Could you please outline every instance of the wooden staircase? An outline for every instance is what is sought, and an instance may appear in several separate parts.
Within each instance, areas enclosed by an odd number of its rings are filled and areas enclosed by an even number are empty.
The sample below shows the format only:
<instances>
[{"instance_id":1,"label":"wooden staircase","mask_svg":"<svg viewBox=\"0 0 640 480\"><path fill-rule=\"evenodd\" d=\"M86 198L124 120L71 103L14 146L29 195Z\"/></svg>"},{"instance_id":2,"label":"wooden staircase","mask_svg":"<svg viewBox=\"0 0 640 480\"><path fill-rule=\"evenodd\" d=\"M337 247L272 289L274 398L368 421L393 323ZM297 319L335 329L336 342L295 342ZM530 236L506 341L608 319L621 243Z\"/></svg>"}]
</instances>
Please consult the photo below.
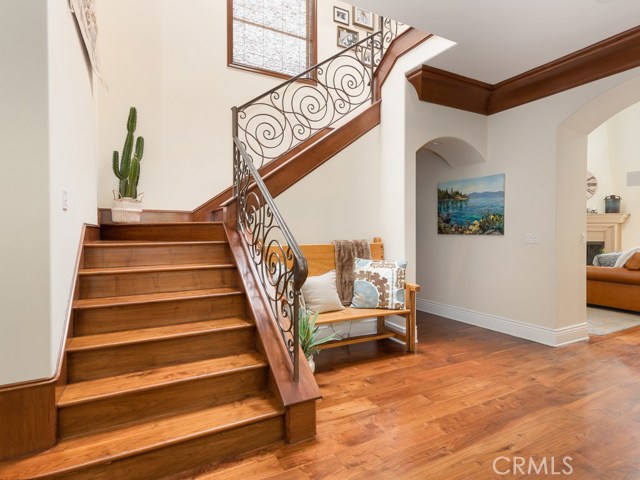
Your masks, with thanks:
<instances>
[{"instance_id":1,"label":"wooden staircase","mask_svg":"<svg viewBox=\"0 0 640 480\"><path fill-rule=\"evenodd\" d=\"M59 388L57 397L58 445L41 453L0 464L0 479L158 479L268 445L284 438L285 409L278 395L269 388L270 367L260 349L255 324L222 223L102 225L99 240L84 244L82 268L78 271L78 297L73 304L72 327L66 350L66 384Z\"/></svg>"}]
</instances>

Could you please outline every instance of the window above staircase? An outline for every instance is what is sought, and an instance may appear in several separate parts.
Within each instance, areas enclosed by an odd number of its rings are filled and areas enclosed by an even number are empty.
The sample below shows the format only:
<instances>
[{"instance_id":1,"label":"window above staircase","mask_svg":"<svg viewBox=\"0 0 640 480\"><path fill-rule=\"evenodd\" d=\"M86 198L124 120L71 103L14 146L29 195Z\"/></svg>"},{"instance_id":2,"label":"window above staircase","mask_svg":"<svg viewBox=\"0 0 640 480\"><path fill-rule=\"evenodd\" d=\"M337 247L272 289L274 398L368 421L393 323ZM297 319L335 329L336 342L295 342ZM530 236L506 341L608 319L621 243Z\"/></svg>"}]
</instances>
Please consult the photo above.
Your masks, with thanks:
<instances>
[{"instance_id":1,"label":"window above staircase","mask_svg":"<svg viewBox=\"0 0 640 480\"><path fill-rule=\"evenodd\" d=\"M228 65L284 78L288 78L306 70L316 63L317 42L316 37L316 0L265 0L258 2L251 0L228 0Z\"/></svg>"}]
</instances>

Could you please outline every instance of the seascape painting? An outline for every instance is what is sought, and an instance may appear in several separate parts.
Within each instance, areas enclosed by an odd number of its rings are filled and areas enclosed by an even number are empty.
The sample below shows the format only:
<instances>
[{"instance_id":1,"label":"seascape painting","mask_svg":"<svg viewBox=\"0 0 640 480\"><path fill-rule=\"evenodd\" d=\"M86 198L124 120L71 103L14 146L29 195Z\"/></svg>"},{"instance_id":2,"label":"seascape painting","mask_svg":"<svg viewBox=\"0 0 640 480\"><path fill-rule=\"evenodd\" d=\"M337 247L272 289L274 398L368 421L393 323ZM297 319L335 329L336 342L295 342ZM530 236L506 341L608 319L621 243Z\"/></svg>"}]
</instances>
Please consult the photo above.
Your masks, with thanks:
<instances>
[{"instance_id":1,"label":"seascape painting","mask_svg":"<svg viewBox=\"0 0 640 480\"><path fill-rule=\"evenodd\" d=\"M467 235L504 235L504 208L505 174L498 174L477 178L451 181L438 184L438 234Z\"/></svg>"}]
</instances>

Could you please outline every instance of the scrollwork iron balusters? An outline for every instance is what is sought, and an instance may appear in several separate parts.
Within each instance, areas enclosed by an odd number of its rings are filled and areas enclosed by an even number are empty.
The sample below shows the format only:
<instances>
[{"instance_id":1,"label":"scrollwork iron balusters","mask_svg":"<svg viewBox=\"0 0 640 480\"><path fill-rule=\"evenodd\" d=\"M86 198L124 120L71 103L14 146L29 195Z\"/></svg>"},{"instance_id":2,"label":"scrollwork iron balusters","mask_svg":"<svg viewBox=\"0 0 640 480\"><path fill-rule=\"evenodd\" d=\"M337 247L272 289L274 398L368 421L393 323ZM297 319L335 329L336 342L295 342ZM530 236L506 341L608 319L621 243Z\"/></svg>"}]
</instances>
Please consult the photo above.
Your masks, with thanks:
<instances>
[{"instance_id":1,"label":"scrollwork iron balusters","mask_svg":"<svg viewBox=\"0 0 640 480\"><path fill-rule=\"evenodd\" d=\"M294 367L294 381L298 381L299 371L299 328L300 290L307 276L307 262L252 162L248 157L244 148L236 137L234 141L234 189L237 201L237 227L245 242L272 312Z\"/></svg>"},{"instance_id":2,"label":"scrollwork iron balusters","mask_svg":"<svg viewBox=\"0 0 640 480\"><path fill-rule=\"evenodd\" d=\"M382 34L381 39L382 49L384 53L392 42L400 35L409 28L409 26L391 19L387 18L381 17L380 21Z\"/></svg>"},{"instance_id":3,"label":"scrollwork iron balusters","mask_svg":"<svg viewBox=\"0 0 640 480\"><path fill-rule=\"evenodd\" d=\"M239 107L233 107L234 173L234 195L236 199L237 226L250 256L287 350L292 360L294 382L299 380L299 326L300 292L308 273L307 262L258 172L258 168L286 153L315 134L346 118L362 106L373 102L375 71L389 45L402 32L402 25L392 20L381 18L381 30L275 88Z\"/></svg>"},{"instance_id":4,"label":"scrollwork iron balusters","mask_svg":"<svg viewBox=\"0 0 640 480\"><path fill-rule=\"evenodd\" d=\"M370 104L373 98L372 91L375 66L379 64L382 54L382 32L377 32L307 71L238 108L238 137L257 168L283 155L317 133L333 125L364 105Z\"/></svg>"}]
</instances>

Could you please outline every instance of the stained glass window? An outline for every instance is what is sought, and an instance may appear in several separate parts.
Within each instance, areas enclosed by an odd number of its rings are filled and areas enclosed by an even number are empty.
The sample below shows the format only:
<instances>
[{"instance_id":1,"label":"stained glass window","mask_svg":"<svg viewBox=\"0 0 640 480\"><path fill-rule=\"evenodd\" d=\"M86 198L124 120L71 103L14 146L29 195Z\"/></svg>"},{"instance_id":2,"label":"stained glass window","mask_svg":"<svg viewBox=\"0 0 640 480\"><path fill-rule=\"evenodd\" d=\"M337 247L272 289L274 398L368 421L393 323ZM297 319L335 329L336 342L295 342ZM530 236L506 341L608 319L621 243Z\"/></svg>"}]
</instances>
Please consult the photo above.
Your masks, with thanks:
<instances>
[{"instance_id":1,"label":"stained glass window","mask_svg":"<svg viewBox=\"0 0 640 480\"><path fill-rule=\"evenodd\" d=\"M230 23L231 33L229 37L231 42L229 64L236 65L283 75L287 77L298 75L315 63L315 45L313 45L313 31L315 27L315 0L231 0Z\"/></svg>"}]
</instances>

